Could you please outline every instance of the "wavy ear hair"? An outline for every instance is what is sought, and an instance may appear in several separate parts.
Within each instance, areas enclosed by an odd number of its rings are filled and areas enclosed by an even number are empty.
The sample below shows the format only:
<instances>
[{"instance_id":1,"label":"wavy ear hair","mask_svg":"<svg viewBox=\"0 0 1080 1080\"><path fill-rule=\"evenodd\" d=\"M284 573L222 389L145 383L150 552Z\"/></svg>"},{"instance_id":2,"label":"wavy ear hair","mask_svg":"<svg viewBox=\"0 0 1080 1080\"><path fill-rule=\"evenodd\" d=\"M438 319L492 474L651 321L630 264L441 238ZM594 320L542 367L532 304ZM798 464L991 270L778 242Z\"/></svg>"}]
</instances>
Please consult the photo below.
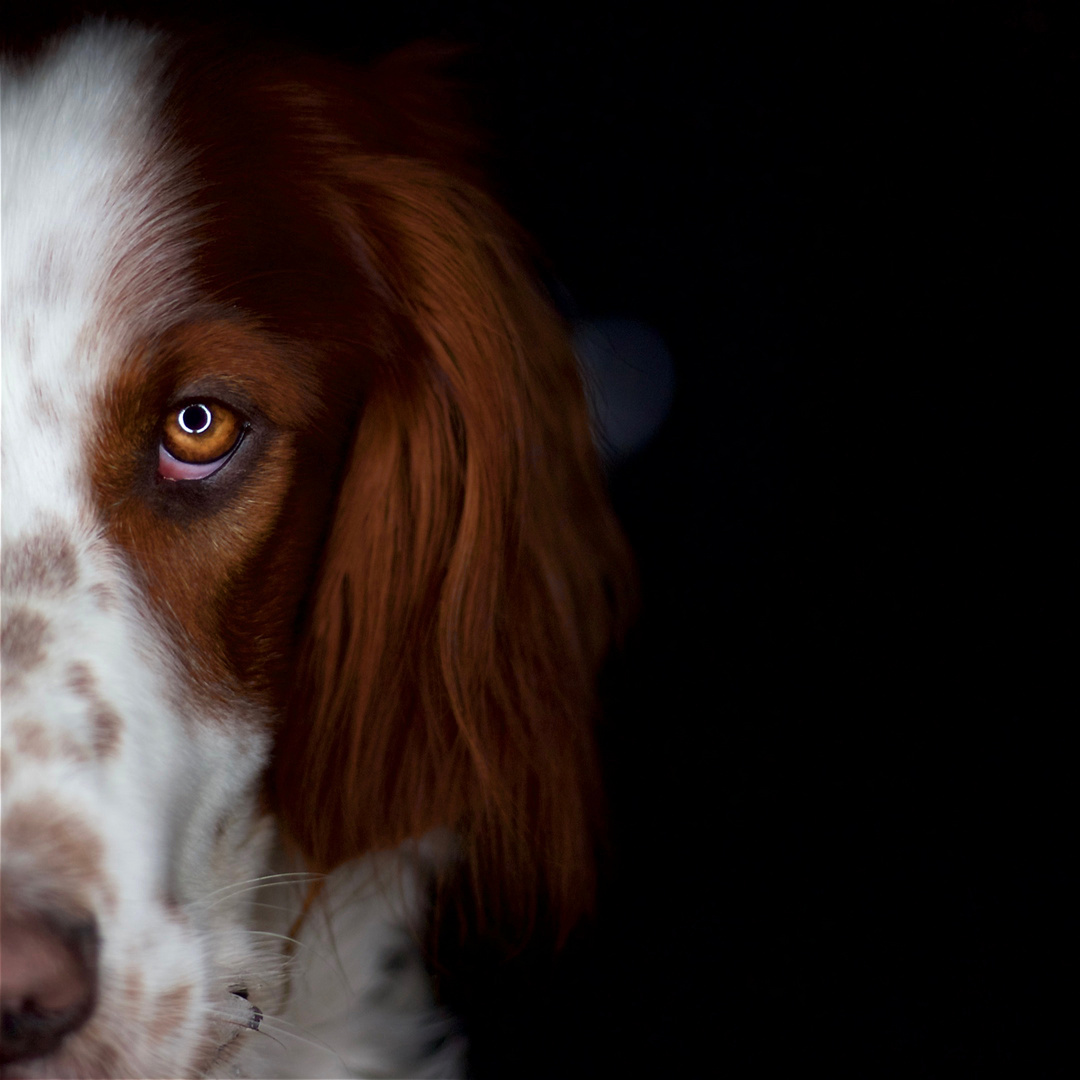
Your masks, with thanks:
<instances>
[{"instance_id":1,"label":"wavy ear hair","mask_svg":"<svg viewBox=\"0 0 1080 1080\"><path fill-rule=\"evenodd\" d=\"M541 909L563 930L592 902L599 783L593 731L597 671L619 621L630 570L628 553L607 499L590 432L581 379L564 327L529 271L515 227L485 194L433 160L402 154L369 154L340 143L328 190L329 211L348 236L365 275L402 329L396 354L384 357L369 383L326 546L301 664L297 702L280 735L274 788L286 829L314 866L322 869L444 826L458 834L467 872L490 918L530 922Z\"/></svg>"}]
</instances>

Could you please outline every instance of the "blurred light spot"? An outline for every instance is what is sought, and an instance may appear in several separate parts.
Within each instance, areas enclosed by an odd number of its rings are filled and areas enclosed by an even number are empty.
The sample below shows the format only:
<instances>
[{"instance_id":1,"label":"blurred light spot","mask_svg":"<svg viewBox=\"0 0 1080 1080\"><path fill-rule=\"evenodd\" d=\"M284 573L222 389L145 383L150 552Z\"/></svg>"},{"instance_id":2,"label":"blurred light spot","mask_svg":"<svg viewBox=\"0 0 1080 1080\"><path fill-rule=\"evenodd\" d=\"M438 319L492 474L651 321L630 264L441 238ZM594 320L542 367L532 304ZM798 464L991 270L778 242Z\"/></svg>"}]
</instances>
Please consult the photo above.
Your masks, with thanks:
<instances>
[{"instance_id":1,"label":"blurred light spot","mask_svg":"<svg viewBox=\"0 0 1080 1080\"><path fill-rule=\"evenodd\" d=\"M674 368L671 356L662 337L646 324L630 319L578 320L574 325L573 342L587 389L594 436L607 465L614 465L640 450L659 429L670 409L674 391Z\"/></svg>"}]
</instances>

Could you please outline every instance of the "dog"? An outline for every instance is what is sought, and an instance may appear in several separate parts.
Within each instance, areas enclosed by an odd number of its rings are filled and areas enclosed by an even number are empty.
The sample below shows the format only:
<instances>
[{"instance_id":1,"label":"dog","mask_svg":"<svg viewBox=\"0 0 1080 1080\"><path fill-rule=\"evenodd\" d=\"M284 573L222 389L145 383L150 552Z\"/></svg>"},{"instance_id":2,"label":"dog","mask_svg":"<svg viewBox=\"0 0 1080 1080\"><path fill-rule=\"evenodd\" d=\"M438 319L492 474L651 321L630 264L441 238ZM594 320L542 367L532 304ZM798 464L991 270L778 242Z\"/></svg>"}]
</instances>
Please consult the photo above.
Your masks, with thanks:
<instances>
[{"instance_id":1,"label":"dog","mask_svg":"<svg viewBox=\"0 0 1080 1080\"><path fill-rule=\"evenodd\" d=\"M605 492L577 363L564 325L537 279L529 245L487 191L470 131L440 75L438 49L411 48L363 71L268 50L242 55L221 39L182 39L127 23L91 22L3 66L2 441L3 677L0 1074L5 1078L457 1076L466 1070L466 1036L435 999L425 965L424 927L450 897L468 897L492 927L567 929L590 906L601 805L594 731L597 672L629 606L631 561Z\"/></svg>"}]
</instances>

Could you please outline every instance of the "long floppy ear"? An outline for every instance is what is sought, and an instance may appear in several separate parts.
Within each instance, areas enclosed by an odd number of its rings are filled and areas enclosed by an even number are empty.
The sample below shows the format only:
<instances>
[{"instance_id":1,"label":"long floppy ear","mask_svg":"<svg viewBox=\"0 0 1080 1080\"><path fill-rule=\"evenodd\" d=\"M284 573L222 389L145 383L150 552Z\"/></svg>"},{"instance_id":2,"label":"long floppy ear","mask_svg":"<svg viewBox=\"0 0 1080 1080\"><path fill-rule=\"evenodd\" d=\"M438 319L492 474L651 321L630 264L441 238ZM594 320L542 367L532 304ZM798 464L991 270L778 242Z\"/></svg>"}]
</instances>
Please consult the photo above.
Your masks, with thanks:
<instances>
[{"instance_id":1,"label":"long floppy ear","mask_svg":"<svg viewBox=\"0 0 1080 1080\"><path fill-rule=\"evenodd\" d=\"M352 238L358 261L401 325L400 347L371 377L324 556L293 710L280 735L274 788L286 829L316 867L328 868L363 852L394 845L443 825L456 830L473 884L493 918L530 919L543 908L564 928L592 902L599 773L592 732L597 671L612 635L629 572L629 556L609 506L590 434L580 375L563 326L527 270L513 226L484 194L427 161L356 153L339 158L333 214Z\"/></svg>"}]
</instances>

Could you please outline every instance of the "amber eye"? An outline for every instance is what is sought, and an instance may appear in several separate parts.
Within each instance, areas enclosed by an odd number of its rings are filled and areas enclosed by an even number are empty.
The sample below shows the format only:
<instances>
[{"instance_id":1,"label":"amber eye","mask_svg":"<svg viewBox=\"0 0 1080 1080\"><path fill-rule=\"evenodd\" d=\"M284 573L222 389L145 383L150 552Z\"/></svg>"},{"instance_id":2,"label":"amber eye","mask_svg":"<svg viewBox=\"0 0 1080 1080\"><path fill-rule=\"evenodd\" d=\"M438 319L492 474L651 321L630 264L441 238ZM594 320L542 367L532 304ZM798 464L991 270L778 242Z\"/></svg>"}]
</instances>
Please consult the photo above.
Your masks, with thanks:
<instances>
[{"instance_id":1,"label":"amber eye","mask_svg":"<svg viewBox=\"0 0 1080 1080\"><path fill-rule=\"evenodd\" d=\"M212 463L225 456L237 445L243 429L240 419L233 411L217 402L197 401L183 404L166 415L162 435L162 447L177 461L192 465L204 465Z\"/></svg>"}]
</instances>

